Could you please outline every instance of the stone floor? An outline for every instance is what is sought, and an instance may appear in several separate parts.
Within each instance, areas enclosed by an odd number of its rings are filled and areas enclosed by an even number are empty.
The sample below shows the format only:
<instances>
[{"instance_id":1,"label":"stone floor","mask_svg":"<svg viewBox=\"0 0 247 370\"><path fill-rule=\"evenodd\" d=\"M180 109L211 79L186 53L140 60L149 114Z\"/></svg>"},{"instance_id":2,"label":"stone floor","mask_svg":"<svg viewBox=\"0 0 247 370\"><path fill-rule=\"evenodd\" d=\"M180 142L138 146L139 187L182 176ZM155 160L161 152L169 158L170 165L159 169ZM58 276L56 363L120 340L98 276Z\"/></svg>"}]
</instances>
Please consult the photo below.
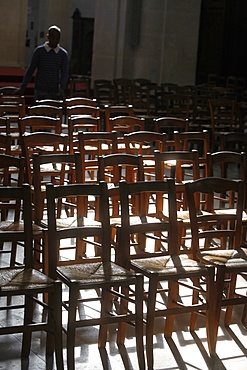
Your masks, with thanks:
<instances>
[{"instance_id":1,"label":"stone floor","mask_svg":"<svg viewBox=\"0 0 247 370\"><path fill-rule=\"evenodd\" d=\"M217 350L218 356L213 359L209 357L206 339L205 324L204 318L199 318L198 323L198 330L191 334L188 327L189 321L189 315L181 315L176 319L175 328L172 339L166 340L162 334L165 319L161 318L157 318L154 336L154 357L155 361L154 366L154 370L173 370L177 369L192 370L202 370L206 369L223 370L230 370L234 369L243 370L247 368L247 328L241 324L242 306L234 308L232 323L228 328L224 327L223 322L219 328ZM118 348L115 343L116 329L114 325L110 329L108 341L105 351L99 351L97 345L97 339L98 331L97 327L92 327L80 329L77 332L75 353L76 357L76 370L82 369L89 370L97 369L118 370L124 369L133 370L138 369L137 359L135 347L135 340L133 328L129 328L125 345L123 348ZM55 370L56 366L52 362L53 359L45 359L45 334L36 332L33 336L32 349L29 360L21 361L20 355L21 347L21 335L8 335L0 336L0 369L8 370L12 369L31 370ZM6 321L5 313L0 312L0 325L4 325ZM15 321L19 319L18 312L11 316L7 319ZM242 287L246 292L247 281L241 281ZM66 368L66 351L64 345L64 350L65 370ZM224 318L224 313L222 310L222 322Z\"/></svg>"}]
</instances>

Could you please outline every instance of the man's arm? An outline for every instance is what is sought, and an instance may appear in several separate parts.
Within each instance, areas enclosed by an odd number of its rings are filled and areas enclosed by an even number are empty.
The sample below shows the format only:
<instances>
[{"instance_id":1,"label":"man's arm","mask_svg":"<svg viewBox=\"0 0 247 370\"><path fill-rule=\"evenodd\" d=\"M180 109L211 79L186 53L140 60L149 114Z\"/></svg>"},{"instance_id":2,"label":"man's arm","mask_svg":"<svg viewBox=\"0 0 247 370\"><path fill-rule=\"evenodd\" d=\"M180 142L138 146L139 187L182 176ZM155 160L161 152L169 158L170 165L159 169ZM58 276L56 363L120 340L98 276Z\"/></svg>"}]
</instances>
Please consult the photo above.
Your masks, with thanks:
<instances>
[{"instance_id":1,"label":"man's arm","mask_svg":"<svg viewBox=\"0 0 247 370\"><path fill-rule=\"evenodd\" d=\"M20 94L21 93L25 93L24 92L26 88L26 87L30 81L36 68L38 64L38 53L37 49L36 49L33 54L30 64L25 74L21 85L19 89Z\"/></svg>"}]
</instances>

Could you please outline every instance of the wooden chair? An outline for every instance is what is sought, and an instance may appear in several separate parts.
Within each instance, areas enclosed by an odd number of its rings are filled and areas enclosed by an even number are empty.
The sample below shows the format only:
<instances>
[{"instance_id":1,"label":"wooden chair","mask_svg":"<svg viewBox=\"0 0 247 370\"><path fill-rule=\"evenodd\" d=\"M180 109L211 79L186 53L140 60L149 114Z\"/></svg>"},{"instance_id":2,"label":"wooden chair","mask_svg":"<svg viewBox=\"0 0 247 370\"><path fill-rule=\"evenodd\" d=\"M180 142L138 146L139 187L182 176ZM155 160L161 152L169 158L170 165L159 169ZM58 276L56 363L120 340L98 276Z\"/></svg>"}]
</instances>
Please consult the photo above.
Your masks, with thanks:
<instances>
[{"instance_id":1,"label":"wooden chair","mask_svg":"<svg viewBox=\"0 0 247 370\"><path fill-rule=\"evenodd\" d=\"M34 268L32 218L30 185L26 184L21 187L13 187L0 186L0 209L5 211L5 202L8 206L11 200L12 205L17 204L17 210L19 210L19 205L22 201L23 211L22 215L23 225L22 230L10 229L2 230L0 234L1 243L6 242L20 242L24 243L24 257L21 265L17 267L0 267L0 296L9 298L16 297L17 304L13 303L5 306L1 303L1 310L6 311L6 315L10 315L10 312L18 312L18 322L12 325L8 320L6 326L0 326L0 335L13 334L22 333L22 351L21 356L24 358L29 356L31 348L32 332L43 331L47 332L46 345L46 355L53 355L54 347L55 342L56 364L58 369L63 369L62 336L62 328L61 283L50 278ZM46 301L41 300L44 296L48 297ZM38 309L40 310L40 316L36 314ZM41 313L45 309L47 315ZM22 298L25 300L22 305Z\"/></svg>"},{"instance_id":2,"label":"wooden chair","mask_svg":"<svg viewBox=\"0 0 247 370\"><path fill-rule=\"evenodd\" d=\"M31 115L44 116L48 116L56 118L58 118L62 121L63 114L63 110L62 106L59 106L59 107L46 104L40 104L36 105L30 106L28 108L28 114Z\"/></svg>"},{"instance_id":3,"label":"wooden chair","mask_svg":"<svg viewBox=\"0 0 247 370\"><path fill-rule=\"evenodd\" d=\"M17 88L15 87L17 86L2 86L4 87L0 87L0 95L8 95L8 96L16 94L15 93Z\"/></svg>"},{"instance_id":4,"label":"wooden chair","mask_svg":"<svg viewBox=\"0 0 247 370\"><path fill-rule=\"evenodd\" d=\"M67 334L67 361L69 369L75 369L74 351L75 347L76 329L85 326L100 325L98 344L99 348L105 348L108 328L109 323L118 323L117 344L124 344L126 322L135 322L136 347L140 369L145 369L145 364L143 346L143 297L142 293L143 285L143 279L141 275L136 275L111 262L110 231L108 197L106 183L97 184L77 184L62 186L47 185L48 215L48 240L49 246L50 276L61 279L70 296L64 302L64 307L68 311ZM60 229L57 222L56 209L56 202L58 198L77 197L76 223L67 228ZM93 216L92 212L84 214L82 208L82 198L90 196L99 199L99 214ZM99 257L82 258L78 245L82 244L82 240L88 244L93 241L93 248L98 248L101 252ZM58 254L58 250L61 240L77 240L77 247L74 254L71 249L69 253L63 260L62 251ZM135 289L135 300L128 308L129 288L131 284ZM111 315L115 293L120 307ZM92 291L92 302L90 307L90 296L86 293ZM77 310L80 310L80 316L77 315ZM85 316L81 313L85 310ZM93 311L89 310L91 306Z\"/></svg>"},{"instance_id":5,"label":"wooden chair","mask_svg":"<svg viewBox=\"0 0 247 370\"><path fill-rule=\"evenodd\" d=\"M147 117L147 118L151 116L151 110L153 114L154 112L154 106L155 108L153 101L151 104L152 97L151 93L152 89L155 90L155 89L154 85L150 83L150 84L146 83L138 84L135 83L131 88L131 103L133 106L135 116L136 115L142 117Z\"/></svg>"},{"instance_id":6,"label":"wooden chair","mask_svg":"<svg viewBox=\"0 0 247 370\"><path fill-rule=\"evenodd\" d=\"M68 128L66 123L64 121L64 109L62 105L60 106L54 106L46 104L35 104L37 105L29 106L28 109L28 114L32 116L42 116L56 118L60 119L60 128L61 132L62 132Z\"/></svg>"},{"instance_id":7,"label":"wooden chair","mask_svg":"<svg viewBox=\"0 0 247 370\"><path fill-rule=\"evenodd\" d=\"M119 182L122 180L126 180L127 182L144 181L144 174L143 161L142 157L130 154L124 153L114 153L107 155L98 157L98 164L99 168L98 173L98 182L102 181L106 181L108 184L109 194L111 197L112 204L111 215L111 223L119 222ZM113 238L114 241L114 235Z\"/></svg>"},{"instance_id":8,"label":"wooden chair","mask_svg":"<svg viewBox=\"0 0 247 370\"><path fill-rule=\"evenodd\" d=\"M108 155L100 156L98 159L99 168L98 175L98 181L105 181L112 184L118 185L120 180L124 179L129 182L138 181L144 180L143 175L144 177L143 168L143 161L141 156L134 155L125 153L114 153Z\"/></svg>"},{"instance_id":9,"label":"wooden chair","mask_svg":"<svg viewBox=\"0 0 247 370\"><path fill-rule=\"evenodd\" d=\"M202 177L206 176L207 155L210 151L210 136L208 131L206 130L205 130L201 132L190 132L192 131L184 132L178 132L176 131L174 132L175 150L180 151L182 151L197 150L199 154L199 162L200 168L202 171Z\"/></svg>"},{"instance_id":10,"label":"wooden chair","mask_svg":"<svg viewBox=\"0 0 247 370\"><path fill-rule=\"evenodd\" d=\"M88 75L84 75L72 74L70 78L69 79L69 95L72 97L76 97L81 96L89 98L90 96L90 89L91 79Z\"/></svg>"},{"instance_id":11,"label":"wooden chair","mask_svg":"<svg viewBox=\"0 0 247 370\"><path fill-rule=\"evenodd\" d=\"M121 105L121 104L125 105L132 104L132 88L134 85L134 84L133 80L126 78L117 78L113 80L114 88L114 99L116 103L116 104Z\"/></svg>"},{"instance_id":12,"label":"wooden chair","mask_svg":"<svg viewBox=\"0 0 247 370\"><path fill-rule=\"evenodd\" d=\"M72 155L75 151L78 151L79 145L78 136L80 132L99 132L101 128L101 122L100 117L84 116L76 116L68 118L68 128L69 146L69 150Z\"/></svg>"},{"instance_id":13,"label":"wooden chair","mask_svg":"<svg viewBox=\"0 0 247 370\"><path fill-rule=\"evenodd\" d=\"M105 105L104 108L105 115L104 116L104 125L105 131L111 132L110 119L118 116L134 116L134 114L133 105Z\"/></svg>"},{"instance_id":14,"label":"wooden chair","mask_svg":"<svg viewBox=\"0 0 247 370\"><path fill-rule=\"evenodd\" d=\"M214 314L212 318L213 322L212 349L215 353L216 347L221 308L226 306L225 323L227 326L230 324L232 311L234 305L243 304L247 305L247 297L237 290L237 276L247 271L247 248L241 247L242 231L242 217L244 197L244 182L221 178L209 177L185 184L190 214L193 250L195 258L201 261L208 266L210 265L215 268L215 277L213 306ZM235 209L230 208L226 213L226 205L222 210L215 202L215 195L222 192L227 193L234 193L236 200L235 205ZM195 194L206 196L206 201L201 212L196 205Z\"/></svg>"},{"instance_id":15,"label":"wooden chair","mask_svg":"<svg viewBox=\"0 0 247 370\"><path fill-rule=\"evenodd\" d=\"M97 182L98 164L98 158L103 155L107 155L117 153L117 131L107 132L100 132L78 132L78 149L81 154L82 164L82 182L91 181Z\"/></svg>"},{"instance_id":16,"label":"wooden chair","mask_svg":"<svg viewBox=\"0 0 247 370\"><path fill-rule=\"evenodd\" d=\"M0 133L6 135L10 136L10 146L8 145L10 149L11 154L15 155L19 155L20 154L19 137L19 130L17 126L15 132L11 124L9 117L0 117Z\"/></svg>"},{"instance_id":17,"label":"wooden chair","mask_svg":"<svg viewBox=\"0 0 247 370\"><path fill-rule=\"evenodd\" d=\"M80 105L68 106L67 109L67 117L70 118L74 117L75 116L85 116L100 117L100 108L96 106L85 105L84 103L84 105Z\"/></svg>"},{"instance_id":18,"label":"wooden chair","mask_svg":"<svg viewBox=\"0 0 247 370\"><path fill-rule=\"evenodd\" d=\"M18 118L23 117L25 116L26 110L25 104L25 100L24 96L14 95L7 95L3 94L1 95L0 96L0 116L2 116L9 117L12 123L19 121L18 120Z\"/></svg>"},{"instance_id":19,"label":"wooden chair","mask_svg":"<svg viewBox=\"0 0 247 370\"><path fill-rule=\"evenodd\" d=\"M181 132L185 132L189 131L189 122L190 121L179 118L169 117L161 117L153 120L154 127L154 131L157 132L162 133L166 133L167 135L167 147L173 150L175 149L174 132L175 131Z\"/></svg>"},{"instance_id":20,"label":"wooden chair","mask_svg":"<svg viewBox=\"0 0 247 370\"><path fill-rule=\"evenodd\" d=\"M246 181L246 154L243 152L241 153L228 150L225 150L207 154L207 177L221 177L231 179Z\"/></svg>"},{"instance_id":21,"label":"wooden chair","mask_svg":"<svg viewBox=\"0 0 247 370\"><path fill-rule=\"evenodd\" d=\"M221 151L213 153L207 155L207 166L208 170L207 177L220 177L235 180L242 180L246 186L247 182L246 181L247 172L246 171L246 152L241 152L243 153L228 151ZM231 207L234 208L234 203L235 199L234 194L229 198L228 194L222 192L215 196L221 207L231 204ZM243 233L243 238L242 242L245 243L246 241L247 222L246 209L246 197L245 195L244 204L244 209L242 221Z\"/></svg>"},{"instance_id":22,"label":"wooden chair","mask_svg":"<svg viewBox=\"0 0 247 370\"><path fill-rule=\"evenodd\" d=\"M33 200L35 212L34 213L34 218L35 224L40 226L45 233L48 227L47 212L47 207L46 184L51 183L59 185L65 185L82 182L81 158L80 153L71 154L65 153L41 154L35 153L33 155ZM57 217L61 217L62 209L66 211L67 217L60 222L60 227L67 227L72 224L75 220L74 210L76 209L73 199L62 199L57 205ZM37 252L42 253L42 257L38 258L42 261L43 272L48 273L48 246L46 238L44 238L42 250ZM44 168L50 167L54 168L54 172L50 172L48 177L47 171L44 177Z\"/></svg>"},{"instance_id":23,"label":"wooden chair","mask_svg":"<svg viewBox=\"0 0 247 370\"><path fill-rule=\"evenodd\" d=\"M22 145L23 155L25 159L25 169L26 167L25 176L25 181L32 186L34 182L33 175L33 156L35 153L44 154L57 154L62 153L64 154L68 152L68 136L60 133L60 135L48 132L33 132L22 136ZM41 170L43 177L48 176L53 176L53 182L61 172L55 167L57 166L49 165L47 166L43 166ZM60 180L58 178L58 183Z\"/></svg>"},{"instance_id":24,"label":"wooden chair","mask_svg":"<svg viewBox=\"0 0 247 370\"><path fill-rule=\"evenodd\" d=\"M120 256L119 260L124 267L142 274L148 279L148 291L145 290L145 302L147 306L146 325L146 350L148 369L153 369L153 346L154 324L155 317L166 317L165 332L165 337L171 337L175 315L184 312L197 312L206 311L206 320L209 349L211 353L211 322L210 318L213 313L211 308L213 289L213 269L208 269L197 262L179 254L179 246L176 207L176 188L173 178L166 181L156 181L129 183L124 181L120 182L121 225L117 229L117 248ZM196 305L185 303L179 293L180 282L183 286L190 282L189 287L196 290L197 294L205 296L200 305L197 300ZM147 212L145 202L152 193L157 202L155 206ZM139 200L138 214L134 212L129 200L134 196ZM157 238L164 247L155 252L154 243ZM205 278L206 290L202 291L198 282L200 278ZM164 206L168 208L169 218L163 217ZM195 329L196 321L194 315L191 324L191 330ZM133 238L137 235L135 248L131 248ZM159 199L167 199L165 206Z\"/></svg>"},{"instance_id":25,"label":"wooden chair","mask_svg":"<svg viewBox=\"0 0 247 370\"><path fill-rule=\"evenodd\" d=\"M44 202L46 198L46 184L51 183L59 185L64 185L79 182L77 183L82 183L81 160L80 153L72 154L55 152L51 154L45 154L33 153L33 176L34 194L35 222L43 226L46 224L44 220L46 218L47 220L47 213L44 214ZM53 167L53 171L44 173L44 168L48 167ZM69 204L68 202L67 207L67 213L69 218ZM62 212L58 209L58 214Z\"/></svg>"},{"instance_id":26,"label":"wooden chair","mask_svg":"<svg viewBox=\"0 0 247 370\"><path fill-rule=\"evenodd\" d=\"M2 154L6 154L10 155L11 153L11 136L9 134L1 133L0 134L0 153Z\"/></svg>"},{"instance_id":27,"label":"wooden chair","mask_svg":"<svg viewBox=\"0 0 247 370\"><path fill-rule=\"evenodd\" d=\"M20 155L20 136L18 124L19 119L25 116L26 112L25 103L25 98L20 96L12 96L2 95L0 98L0 117L4 117L7 121L7 133L11 134L12 139L11 148L14 155Z\"/></svg>"},{"instance_id":28,"label":"wooden chair","mask_svg":"<svg viewBox=\"0 0 247 370\"><path fill-rule=\"evenodd\" d=\"M218 148L219 142L219 137L221 132L239 131L239 123L237 117L237 108L235 99L225 98L217 98L209 100L210 114L211 121L212 145L212 151L214 151Z\"/></svg>"},{"instance_id":29,"label":"wooden chair","mask_svg":"<svg viewBox=\"0 0 247 370\"><path fill-rule=\"evenodd\" d=\"M97 101L97 103L100 108L104 108L105 105L114 105L114 86L111 80L101 79L97 79L99 80L94 80L94 97Z\"/></svg>"},{"instance_id":30,"label":"wooden chair","mask_svg":"<svg viewBox=\"0 0 247 370\"><path fill-rule=\"evenodd\" d=\"M7 117L0 117L0 133L9 134L10 134L10 125L9 118Z\"/></svg>"},{"instance_id":31,"label":"wooden chair","mask_svg":"<svg viewBox=\"0 0 247 370\"><path fill-rule=\"evenodd\" d=\"M0 182L1 186L16 187L21 187L23 184L25 163L24 158L20 158L9 155L5 154L0 154ZM23 224L21 220L21 205L19 201L15 204L5 202L5 209L1 208L1 215L0 230L3 232L9 228L13 231L23 230ZM0 254L6 256L7 254L10 256L10 260L8 264L13 267L17 264L16 255L17 257L17 243L15 242L10 243L10 248L3 248L3 244L1 241ZM11 221L12 214L14 211L14 217Z\"/></svg>"},{"instance_id":32,"label":"wooden chair","mask_svg":"<svg viewBox=\"0 0 247 370\"><path fill-rule=\"evenodd\" d=\"M155 178L160 181L169 178L174 178L176 185L176 193L177 215L179 223L180 253L188 254L192 255L191 246L190 221L185 190L185 183L191 179L195 180L200 177L199 164L199 156L197 151L193 150L194 151L173 151L161 152L155 151Z\"/></svg>"},{"instance_id":33,"label":"wooden chair","mask_svg":"<svg viewBox=\"0 0 247 370\"><path fill-rule=\"evenodd\" d=\"M144 131L145 129L145 119L143 118L138 117L134 116L116 116L118 117L110 118L109 123L109 131L117 131L120 135L126 133L133 132L139 130Z\"/></svg>"},{"instance_id":34,"label":"wooden chair","mask_svg":"<svg viewBox=\"0 0 247 370\"><path fill-rule=\"evenodd\" d=\"M162 152L166 151L166 133L161 133L146 131L137 131L135 132L131 132L124 135L123 141L126 153L136 155L141 155L143 159L144 175L149 180L155 177L155 169L154 150L158 150L158 151Z\"/></svg>"},{"instance_id":35,"label":"wooden chair","mask_svg":"<svg viewBox=\"0 0 247 370\"><path fill-rule=\"evenodd\" d=\"M220 146L221 150L226 151L233 151L241 153L242 152L247 152L247 134L243 132L229 132L225 133L221 133L220 138Z\"/></svg>"},{"instance_id":36,"label":"wooden chair","mask_svg":"<svg viewBox=\"0 0 247 370\"><path fill-rule=\"evenodd\" d=\"M190 115L190 104L191 106L190 98L188 95L176 93L177 94L167 94L163 95L164 112L163 115L169 117L173 117L185 119L189 119Z\"/></svg>"},{"instance_id":37,"label":"wooden chair","mask_svg":"<svg viewBox=\"0 0 247 370\"><path fill-rule=\"evenodd\" d=\"M209 100L212 96L208 94L198 94L196 93L193 98L193 120L192 125L194 130L201 130L205 129L207 130L211 129L210 109L209 108Z\"/></svg>"}]
</instances>

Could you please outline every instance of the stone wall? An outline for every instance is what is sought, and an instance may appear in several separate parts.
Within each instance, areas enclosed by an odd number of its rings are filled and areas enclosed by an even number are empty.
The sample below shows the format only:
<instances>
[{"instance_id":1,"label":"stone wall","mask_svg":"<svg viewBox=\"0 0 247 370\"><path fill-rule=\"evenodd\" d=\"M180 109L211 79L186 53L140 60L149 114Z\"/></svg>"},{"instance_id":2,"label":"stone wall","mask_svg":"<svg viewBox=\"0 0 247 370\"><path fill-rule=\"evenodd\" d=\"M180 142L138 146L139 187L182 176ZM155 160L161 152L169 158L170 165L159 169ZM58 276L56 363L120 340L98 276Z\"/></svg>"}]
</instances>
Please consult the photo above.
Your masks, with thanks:
<instances>
[{"instance_id":1,"label":"stone wall","mask_svg":"<svg viewBox=\"0 0 247 370\"><path fill-rule=\"evenodd\" d=\"M45 42L47 28L52 24L58 24L62 30L61 43L70 53L71 49L73 21L72 16L75 9L79 9L82 17L94 18L94 37L92 67L92 80L102 78L111 79L120 77L133 78L144 77L158 83L165 82L174 82L180 84L193 84L195 80L196 62L201 0L134 0L74 0L39 0L38 17L34 17L36 28L35 45ZM27 55L25 63L25 54L26 31L30 25L27 21L31 16L28 0L11 0L11 12L9 0L0 0L0 67L15 67L24 68L29 62L34 46L34 42Z\"/></svg>"}]
</instances>

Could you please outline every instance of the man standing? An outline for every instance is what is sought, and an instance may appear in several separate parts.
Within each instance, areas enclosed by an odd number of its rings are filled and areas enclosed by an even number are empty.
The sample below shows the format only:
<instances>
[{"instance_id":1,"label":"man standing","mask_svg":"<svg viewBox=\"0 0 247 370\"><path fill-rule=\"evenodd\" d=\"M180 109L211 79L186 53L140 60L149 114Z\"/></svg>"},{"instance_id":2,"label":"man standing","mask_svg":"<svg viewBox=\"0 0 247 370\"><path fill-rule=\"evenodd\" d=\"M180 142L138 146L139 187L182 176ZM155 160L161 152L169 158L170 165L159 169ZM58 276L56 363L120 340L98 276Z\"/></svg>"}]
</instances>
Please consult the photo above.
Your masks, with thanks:
<instances>
[{"instance_id":1,"label":"man standing","mask_svg":"<svg viewBox=\"0 0 247 370\"><path fill-rule=\"evenodd\" d=\"M21 85L18 90L19 94L23 94L36 69L35 84L35 100L46 99L64 99L68 80L68 54L66 50L59 45L61 34L61 29L54 25L48 29L47 40L44 44L37 47L34 52L29 66L26 72Z\"/></svg>"}]
</instances>

